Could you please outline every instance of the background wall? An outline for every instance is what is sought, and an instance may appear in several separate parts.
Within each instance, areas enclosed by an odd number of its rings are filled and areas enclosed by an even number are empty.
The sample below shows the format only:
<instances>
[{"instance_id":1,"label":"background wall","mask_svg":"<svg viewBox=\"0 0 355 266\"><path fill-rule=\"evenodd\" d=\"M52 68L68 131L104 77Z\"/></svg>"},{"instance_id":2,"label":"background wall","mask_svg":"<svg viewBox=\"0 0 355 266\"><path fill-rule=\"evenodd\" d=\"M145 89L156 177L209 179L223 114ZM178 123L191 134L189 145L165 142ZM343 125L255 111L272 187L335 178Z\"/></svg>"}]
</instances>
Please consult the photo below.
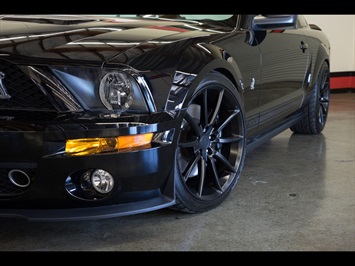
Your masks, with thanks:
<instances>
[{"instance_id":1,"label":"background wall","mask_svg":"<svg viewBox=\"0 0 355 266\"><path fill-rule=\"evenodd\" d=\"M331 88L335 89L339 88L355 88L355 15L343 15L304 15L309 24L315 24L321 28L327 35L330 41L331 47L331 64L330 68L331 72Z\"/></svg>"}]
</instances>

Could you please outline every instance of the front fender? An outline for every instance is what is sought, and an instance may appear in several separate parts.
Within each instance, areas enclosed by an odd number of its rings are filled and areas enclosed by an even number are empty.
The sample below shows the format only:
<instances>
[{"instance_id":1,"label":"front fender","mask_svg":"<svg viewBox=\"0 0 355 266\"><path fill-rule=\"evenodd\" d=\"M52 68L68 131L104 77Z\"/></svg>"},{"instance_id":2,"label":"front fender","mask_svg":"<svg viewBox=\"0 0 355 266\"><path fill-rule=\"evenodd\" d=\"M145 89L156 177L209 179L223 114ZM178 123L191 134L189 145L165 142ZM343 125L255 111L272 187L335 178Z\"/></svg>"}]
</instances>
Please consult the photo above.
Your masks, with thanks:
<instances>
[{"instance_id":1,"label":"front fender","mask_svg":"<svg viewBox=\"0 0 355 266\"><path fill-rule=\"evenodd\" d=\"M228 54L225 50L212 44L200 43L190 47L184 52L177 69L176 73L184 73L191 77L188 84L184 84L188 89L184 98L190 98L199 84L206 75L208 73L215 71L222 73L235 85L237 89L236 93L242 94L243 87L242 86L242 74L234 58ZM185 108L187 104L185 101L181 106L181 108Z\"/></svg>"}]
</instances>

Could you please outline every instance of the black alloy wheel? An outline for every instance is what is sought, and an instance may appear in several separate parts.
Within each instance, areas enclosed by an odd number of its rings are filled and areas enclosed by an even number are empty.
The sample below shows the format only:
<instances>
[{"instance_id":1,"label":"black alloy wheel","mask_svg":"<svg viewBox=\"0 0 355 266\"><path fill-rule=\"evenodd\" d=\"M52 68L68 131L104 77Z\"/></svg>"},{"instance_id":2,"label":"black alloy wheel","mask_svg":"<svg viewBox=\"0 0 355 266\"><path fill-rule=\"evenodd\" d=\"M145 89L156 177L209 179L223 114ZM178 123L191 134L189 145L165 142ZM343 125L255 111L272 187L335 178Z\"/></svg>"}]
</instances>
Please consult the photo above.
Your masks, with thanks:
<instances>
[{"instance_id":1,"label":"black alloy wheel","mask_svg":"<svg viewBox=\"0 0 355 266\"><path fill-rule=\"evenodd\" d=\"M245 120L242 102L237 90L233 84L221 74L211 73L201 82L196 92L190 101L181 127L176 158L179 175L176 181L176 202L175 209L191 213L207 211L221 204L236 184L244 164L246 139L245 134Z\"/></svg>"},{"instance_id":2,"label":"black alloy wheel","mask_svg":"<svg viewBox=\"0 0 355 266\"><path fill-rule=\"evenodd\" d=\"M295 125L290 128L293 132L297 133L310 134L318 134L322 132L325 126L327 119L329 109L330 87L330 73L328 63L324 61L321 67L316 78L316 82L313 89L311 96L309 100L303 109L303 117L301 121Z\"/></svg>"}]
</instances>

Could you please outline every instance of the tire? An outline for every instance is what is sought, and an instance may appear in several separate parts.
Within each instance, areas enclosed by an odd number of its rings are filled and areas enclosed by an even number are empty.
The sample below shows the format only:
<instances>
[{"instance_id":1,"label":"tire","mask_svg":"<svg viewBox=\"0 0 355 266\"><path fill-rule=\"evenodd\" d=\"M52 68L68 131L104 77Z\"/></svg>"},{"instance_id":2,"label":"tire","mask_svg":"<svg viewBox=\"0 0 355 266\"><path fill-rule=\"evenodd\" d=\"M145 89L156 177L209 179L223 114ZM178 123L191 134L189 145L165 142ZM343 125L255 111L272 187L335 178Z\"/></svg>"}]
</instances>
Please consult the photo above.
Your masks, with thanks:
<instances>
[{"instance_id":1,"label":"tire","mask_svg":"<svg viewBox=\"0 0 355 266\"><path fill-rule=\"evenodd\" d=\"M303 109L303 116L302 120L295 125L290 128L293 132L297 133L308 134L318 134L322 132L325 126L328 114L329 108L330 84L330 75L328 63L324 62L321 67L316 78L316 82L314 87L310 98L306 104Z\"/></svg>"},{"instance_id":2,"label":"tire","mask_svg":"<svg viewBox=\"0 0 355 266\"><path fill-rule=\"evenodd\" d=\"M220 205L234 188L241 173L245 158L246 144L244 111L241 98L235 86L223 75L216 73L209 73L199 85L189 104L181 126L176 157L176 166L179 172L175 182L176 194L176 203L173 209L189 213L196 213L208 211Z\"/></svg>"}]
</instances>

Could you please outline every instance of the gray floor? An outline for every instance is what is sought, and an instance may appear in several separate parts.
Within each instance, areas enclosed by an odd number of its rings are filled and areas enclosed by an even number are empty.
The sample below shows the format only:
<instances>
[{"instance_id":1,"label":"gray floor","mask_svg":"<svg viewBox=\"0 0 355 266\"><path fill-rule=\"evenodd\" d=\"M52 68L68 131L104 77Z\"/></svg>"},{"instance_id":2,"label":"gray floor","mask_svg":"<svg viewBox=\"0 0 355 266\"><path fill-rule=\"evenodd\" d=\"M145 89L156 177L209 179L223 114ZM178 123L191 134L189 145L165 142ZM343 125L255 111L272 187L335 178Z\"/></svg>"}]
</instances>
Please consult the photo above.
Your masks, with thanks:
<instances>
[{"instance_id":1,"label":"gray floor","mask_svg":"<svg viewBox=\"0 0 355 266\"><path fill-rule=\"evenodd\" d=\"M331 105L327 125L322 135L314 136L294 135L288 130L248 154L244 171L235 189L227 200L219 207L207 213L197 215L181 214L168 209L142 214L105 220L70 222L38 222L32 223L21 220L0 217L0 251L355 251L355 113L355 92L331 93Z\"/></svg>"}]
</instances>

